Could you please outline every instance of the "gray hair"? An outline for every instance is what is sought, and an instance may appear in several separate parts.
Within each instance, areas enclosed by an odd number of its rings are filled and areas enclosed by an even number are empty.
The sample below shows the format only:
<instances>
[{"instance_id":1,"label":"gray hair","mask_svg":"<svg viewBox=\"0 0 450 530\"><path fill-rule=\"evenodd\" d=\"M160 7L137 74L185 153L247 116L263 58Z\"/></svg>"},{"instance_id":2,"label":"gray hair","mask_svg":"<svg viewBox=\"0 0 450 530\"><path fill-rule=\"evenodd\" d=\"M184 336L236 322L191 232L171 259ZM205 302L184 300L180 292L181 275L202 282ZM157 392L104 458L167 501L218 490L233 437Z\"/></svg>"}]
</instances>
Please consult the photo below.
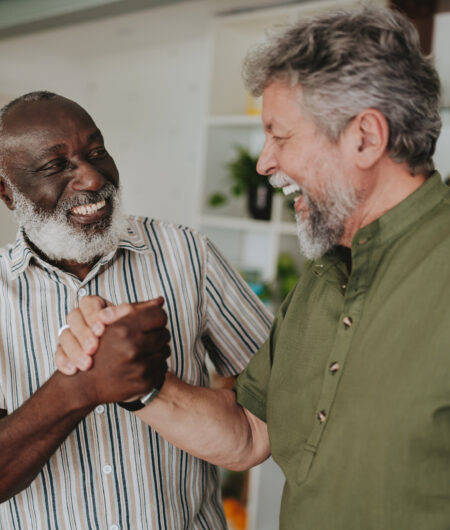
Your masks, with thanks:
<instances>
[{"instance_id":1,"label":"gray hair","mask_svg":"<svg viewBox=\"0 0 450 530\"><path fill-rule=\"evenodd\" d=\"M387 149L394 162L407 162L411 173L430 172L435 168L432 158L441 127L440 108L440 83L438 75L429 58L422 55L417 30L403 15L385 8L360 7L353 10L342 10L316 17L303 19L269 38L268 42L250 51L244 62L243 75L248 90L255 96L261 95L265 87L273 80L282 80L293 86L300 84L303 94L302 103L330 139L336 141L349 122L366 108L376 108L383 114L389 124L389 139Z\"/></svg>"},{"instance_id":2,"label":"gray hair","mask_svg":"<svg viewBox=\"0 0 450 530\"><path fill-rule=\"evenodd\" d=\"M43 100L47 100L52 99L58 97L62 97L52 92L46 91L34 91L16 98L5 105L0 109L0 177L7 178L7 177L3 168L2 135L3 137L4 123L5 117L12 108L19 104L23 102L35 102ZM10 183L8 179L6 180Z\"/></svg>"}]
</instances>

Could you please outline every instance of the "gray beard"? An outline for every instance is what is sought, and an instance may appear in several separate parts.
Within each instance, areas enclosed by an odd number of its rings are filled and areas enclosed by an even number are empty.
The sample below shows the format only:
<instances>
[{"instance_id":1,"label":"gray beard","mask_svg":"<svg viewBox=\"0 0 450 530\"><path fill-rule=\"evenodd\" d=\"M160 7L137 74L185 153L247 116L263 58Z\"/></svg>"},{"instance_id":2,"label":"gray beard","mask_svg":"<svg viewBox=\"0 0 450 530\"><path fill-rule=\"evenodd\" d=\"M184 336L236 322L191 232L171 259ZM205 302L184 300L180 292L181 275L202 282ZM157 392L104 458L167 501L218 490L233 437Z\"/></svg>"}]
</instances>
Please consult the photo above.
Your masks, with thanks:
<instances>
[{"instance_id":1,"label":"gray beard","mask_svg":"<svg viewBox=\"0 0 450 530\"><path fill-rule=\"evenodd\" d=\"M332 248L338 244L344 231L346 221L351 213L357 205L357 201L353 194L346 194L345 198L334 196L334 200L329 196L325 204L320 204L311 200L312 199L303 191L304 198L308 206L308 215L304 221L300 213L295 215L297 226L297 235L302 253L309 259L315 260L319 258Z\"/></svg>"},{"instance_id":2,"label":"gray beard","mask_svg":"<svg viewBox=\"0 0 450 530\"><path fill-rule=\"evenodd\" d=\"M92 263L95 259L104 256L117 249L119 242L126 228L126 219L122 211L119 191L112 184L108 184L99 192L94 193L96 198L92 200L93 192L81 194L74 200L61 205L51 214L43 213L35 209L34 204L12 185L13 197L15 208L14 212L15 216L30 242L52 261L67 260L82 264ZM99 225L95 231L85 233L80 229L76 229L69 220L67 214L71 207L82 204L97 202L103 198L112 200L112 215L106 222Z\"/></svg>"},{"instance_id":3,"label":"gray beard","mask_svg":"<svg viewBox=\"0 0 450 530\"><path fill-rule=\"evenodd\" d=\"M344 189L336 187L335 180L331 175L327 183L327 188L321 192L326 198L320 202L312 200L306 189L299 188L308 207L307 216L302 220L302 214L295 214L297 225L297 233L301 253L306 257L313 260L318 259L333 247L338 244L344 231L346 221L358 205L360 201L354 189L350 187ZM275 187L281 187L287 183L298 185L294 180L280 170L270 178L270 183Z\"/></svg>"}]
</instances>

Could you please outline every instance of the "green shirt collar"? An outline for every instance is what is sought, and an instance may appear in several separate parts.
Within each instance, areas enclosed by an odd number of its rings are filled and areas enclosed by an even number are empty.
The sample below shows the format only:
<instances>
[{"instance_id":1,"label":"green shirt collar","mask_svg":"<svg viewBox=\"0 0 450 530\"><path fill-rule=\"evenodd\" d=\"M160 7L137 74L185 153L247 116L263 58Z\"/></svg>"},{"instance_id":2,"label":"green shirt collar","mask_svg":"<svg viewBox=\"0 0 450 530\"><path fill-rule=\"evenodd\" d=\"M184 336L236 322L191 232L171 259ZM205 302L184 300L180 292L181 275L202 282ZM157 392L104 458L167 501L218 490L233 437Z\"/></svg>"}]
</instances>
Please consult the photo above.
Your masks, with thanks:
<instances>
[{"instance_id":1,"label":"green shirt collar","mask_svg":"<svg viewBox=\"0 0 450 530\"><path fill-rule=\"evenodd\" d=\"M427 180L426 182L404 200L388 211L383 215L368 225L358 230L355 235L352 242L352 252L357 247L366 245L369 241L373 241L379 244L385 244L392 240L397 238L403 234L408 230L444 199L449 196L447 187L443 183L439 172L435 171Z\"/></svg>"},{"instance_id":2,"label":"green shirt collar","mask_svg":"<svg viewBox=\"0 0 450 530\"><path fill-rule=\"evenodd\" d=\"M360 250L372 248L376 246L384 245L401 236L443 200L450 201L450 189L443 183L439 172L435 171L423 185L401 202L373 222L357 231L352 242L352 256L356 255ZM342 251L340 247L335 247L322 257L312 263L314 272L318 275L324 275L330 267L334 266L342 261Z\"/></svg>"}]
</instances>

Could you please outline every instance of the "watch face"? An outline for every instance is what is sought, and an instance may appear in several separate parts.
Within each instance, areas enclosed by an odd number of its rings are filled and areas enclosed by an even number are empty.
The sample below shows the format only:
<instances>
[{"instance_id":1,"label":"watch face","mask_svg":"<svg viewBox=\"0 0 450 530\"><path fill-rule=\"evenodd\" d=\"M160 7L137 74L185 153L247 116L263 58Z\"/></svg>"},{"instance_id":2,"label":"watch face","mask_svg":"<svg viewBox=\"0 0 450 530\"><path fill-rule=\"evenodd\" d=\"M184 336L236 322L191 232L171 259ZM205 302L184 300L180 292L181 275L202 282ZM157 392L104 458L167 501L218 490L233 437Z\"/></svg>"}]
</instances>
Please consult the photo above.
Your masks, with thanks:
<instances>
[{"instance_id":1,"label":"watch face","mask_svg":"<svg viewBox=\"0 0 450 530\"><path fill-rule=\"evenodd\" d=\"M159 394L159 390L155 388L154 388L146 395L141 397L140 400L140 401L144 406L148 404Z\"/></svg>"}]
</instances>

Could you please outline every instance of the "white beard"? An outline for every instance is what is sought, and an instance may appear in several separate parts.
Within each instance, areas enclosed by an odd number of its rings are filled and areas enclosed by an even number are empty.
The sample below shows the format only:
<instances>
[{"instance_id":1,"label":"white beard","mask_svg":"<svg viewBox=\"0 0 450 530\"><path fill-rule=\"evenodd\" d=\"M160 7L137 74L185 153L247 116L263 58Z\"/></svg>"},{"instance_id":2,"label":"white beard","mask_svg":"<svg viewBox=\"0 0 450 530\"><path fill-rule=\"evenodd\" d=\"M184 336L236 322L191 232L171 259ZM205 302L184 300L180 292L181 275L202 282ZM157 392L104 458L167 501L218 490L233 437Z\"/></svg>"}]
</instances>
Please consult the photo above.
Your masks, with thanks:
<instances>
[{"instance_id":1,"label":"white beard","mask_svg":"<svg viewBox=\"0 0 450 530\"><path fill-rule=\"evenodd\" d=\"M10 184L12 190L15 209L14 214L29 240L44 254L51 260L56 261L66 260L84 264L91 263L97 258L108 254L116 249L126 228L126 219L122 211L119 191L111 184L105 186L99 193L112 199L112 214L107 226L100 228L93 233L85 233L81 230L74 227L68 219L67 214L68 207L60 207L51 214L45 214L35 209L34 204L21 193L15 186ZM83 197L87 194L79 194ZM88 202L97 202L98 200Z\"/></svg>"}]
</instances>

